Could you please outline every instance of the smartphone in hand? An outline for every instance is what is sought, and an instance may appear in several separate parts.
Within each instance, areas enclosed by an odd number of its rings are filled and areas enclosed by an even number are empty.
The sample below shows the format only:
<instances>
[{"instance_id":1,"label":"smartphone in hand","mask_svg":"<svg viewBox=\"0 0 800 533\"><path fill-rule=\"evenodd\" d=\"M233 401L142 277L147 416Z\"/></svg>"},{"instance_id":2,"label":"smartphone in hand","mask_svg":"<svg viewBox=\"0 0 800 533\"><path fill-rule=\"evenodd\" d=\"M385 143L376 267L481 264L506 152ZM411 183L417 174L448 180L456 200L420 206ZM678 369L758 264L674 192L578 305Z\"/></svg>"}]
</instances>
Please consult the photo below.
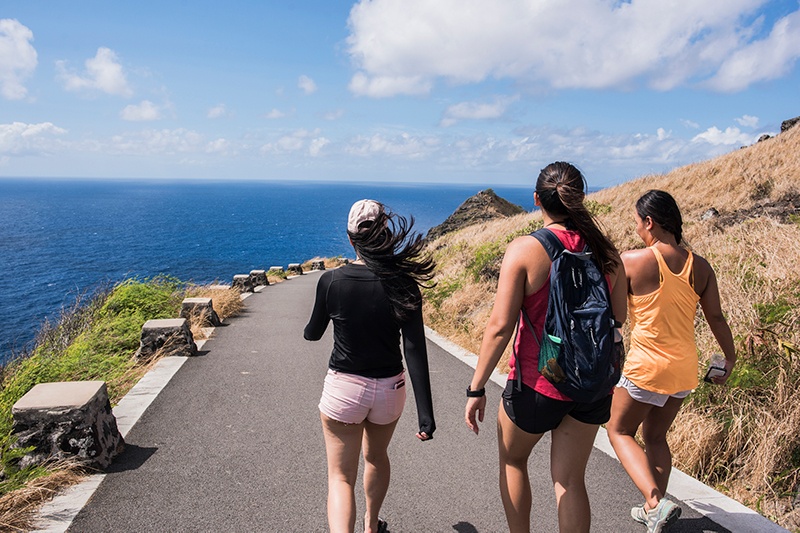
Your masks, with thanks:
<instances>
[{"instance_id":1,"label":"smartphone in hand","mask_svg":"<svg viewBox=\"0 0 800 533\"><path fill-rule=\"evenodd\" d=\"M717 377L721 377L726 375L725 360L724 356L721 354L714 354L712 357L704 379L705 382L709 383L713 383L712 378Z\"/></svg>"}]
</instances>

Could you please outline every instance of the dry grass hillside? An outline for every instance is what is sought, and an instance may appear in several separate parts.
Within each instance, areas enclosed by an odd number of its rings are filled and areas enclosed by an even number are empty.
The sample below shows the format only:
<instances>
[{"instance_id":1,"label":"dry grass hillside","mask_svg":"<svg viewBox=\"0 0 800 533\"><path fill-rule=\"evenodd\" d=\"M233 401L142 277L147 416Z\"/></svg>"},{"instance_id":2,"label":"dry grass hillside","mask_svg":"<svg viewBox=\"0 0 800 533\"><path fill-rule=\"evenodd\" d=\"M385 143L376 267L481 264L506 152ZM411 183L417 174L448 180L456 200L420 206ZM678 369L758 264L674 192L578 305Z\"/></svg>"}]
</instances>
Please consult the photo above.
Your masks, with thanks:
<instances>
[{"instance_id":1,"label":"dry grass hillside","mask_svg":"<svg viewBox=\"0 0 800 533\"><path fill-rule=\"evenodd\" d=\"M634 231L633 204L644 191L655 188L671 192L683 211L685 240L694 252L708 259L717 273L723 306L735 338L740 360L726 387L701 384L686 403L669 436L677 467L735 498L791 530L800 532L800 326L800 189L800 126L778 136L709 161L680 168L667 174L648 176L590 195L586 202L621 251L643 246ZM471 227L439 237L428 245L438 264L437 286L426 292L426 320L436 330L476 354L493 301L499 267L507 242L542 225L536 212ZM718 348L699 312L696 322L701 365ZM507 353L500 363L501 370L507 370Z\"/></svg>"}]
</instances>

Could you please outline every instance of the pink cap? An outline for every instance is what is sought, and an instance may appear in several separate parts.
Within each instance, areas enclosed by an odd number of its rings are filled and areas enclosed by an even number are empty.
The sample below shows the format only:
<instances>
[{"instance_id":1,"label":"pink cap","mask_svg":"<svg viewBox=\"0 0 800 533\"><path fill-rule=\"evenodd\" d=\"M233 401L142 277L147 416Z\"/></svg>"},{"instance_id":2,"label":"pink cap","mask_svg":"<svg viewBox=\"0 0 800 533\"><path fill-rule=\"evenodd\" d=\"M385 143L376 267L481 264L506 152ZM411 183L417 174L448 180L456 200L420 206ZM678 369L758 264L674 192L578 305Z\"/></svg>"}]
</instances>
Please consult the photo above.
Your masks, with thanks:
<instances>
[{"instance_id":1,"label":"pink cap","mask_svg":"<svg viewBox=\"0 0 800 533\"><path fill-rule=\"evenodd\" d=\"M347 230L351 233L357 233L359 230L359 225L367 221L374 221L384 209L381 204L373 200L364 199L354 203L349 213L348 219Z\"/></svg>"}]
</instances>

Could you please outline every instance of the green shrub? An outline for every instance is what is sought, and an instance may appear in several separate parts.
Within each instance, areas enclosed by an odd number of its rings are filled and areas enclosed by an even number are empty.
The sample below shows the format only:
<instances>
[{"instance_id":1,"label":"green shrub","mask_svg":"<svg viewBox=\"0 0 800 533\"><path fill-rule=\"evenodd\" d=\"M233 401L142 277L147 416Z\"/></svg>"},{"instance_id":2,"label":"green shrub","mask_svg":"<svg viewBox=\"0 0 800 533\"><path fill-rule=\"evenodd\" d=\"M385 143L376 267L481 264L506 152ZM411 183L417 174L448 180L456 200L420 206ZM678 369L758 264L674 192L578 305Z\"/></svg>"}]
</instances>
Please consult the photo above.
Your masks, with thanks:
<instances>
[{"instance_id":1,"label":"green shrub","mask_svg":"<svg viewBox=\"0 0 800 533\"><path fill-rule=\"evenodd\" d=\"M790 303L784 298L778 298L776 301L772 302L754 304L754 310L757 312L759 319L763 325L770 325L782 322L790 312L794 309L794 305Z\"/></svg>"},{"instance_id":2,"label":"green shrub","mask_svg":"<svg viewBox=\"0 0 800 533\"><path fill-rule=\"evenodd\" d=\"M432 287L423 289L424 299L437 309L439 308L444 301L463 286L463 281L459 279L447 279L445 280L440 280Z\"/></svg>"},{"instance_id":3,"label":"green shrub","mask_svg":"<svg viewBox=\"0 0 800 533\"><path fill-rule=\"evenodd\" d=\"M505 249L505 243L492 242L477 247L473 252L473 257L466 267L466 271L476 282L482 280L498 280L500 267Z\"/></svg>"},{"instance_id":4,"label":"green shrub","mask_svg":"<svg viewBox=\"0 0 800 533\"><path fill-rule=\"evenodd\" d=\"M509 243L518 237L528 235L533 232L543 227L543 223L542 220L537 218L532 220L524 227L519 230L514 232L507 236L506 243Z\"/></svg>"},{"instance_id":5,"label":"green shrub","mask_svg":"<svg viewBox=\"0 0 800 533\"><path fill-rule=\"evenodd\" d=\"M274 277L282 279L287 279L288 273L284 270L271 269L267 271L266 275L269 277Z\"/></svg>"},{"instance_id":6,"label":"green shrub","mask_svg":"<svg viewBox=\"0 0 800 533\"><path fill-rule=\"evenodd\" d=\"M9 451L12 425L11 409L16 402L36 384L60 381L99 380L106 381L111 398L118 394L116 388L121 379L136 363L132 356L138 346L142 327L146 320L178 316L183 296L181 283L171 278L161 277L143 281L133 280L124 281L108 292L103 292L85 304L63 313L57 325L46 323L37 339L35 348L29 355L7 365L4 369L0 399L0 461L4 463L13 462L15 451ZM0 485L0 495L17 487L14 483ZM39 475L32 471L18 473L15 479L26 479L30 475Z\"/></svg>"},{"instance_id":7,"label":"green shrub","mask_svg":"<svg viewBox=\"0 0 800 533\"><path fill-rule=\"evenodd\" d=\"M585 200L585 205L589 212L594 216L604 215L612 212L613 210L612 206L607 204L603 204L594 200Z\"/></svg>"}]
</instances>

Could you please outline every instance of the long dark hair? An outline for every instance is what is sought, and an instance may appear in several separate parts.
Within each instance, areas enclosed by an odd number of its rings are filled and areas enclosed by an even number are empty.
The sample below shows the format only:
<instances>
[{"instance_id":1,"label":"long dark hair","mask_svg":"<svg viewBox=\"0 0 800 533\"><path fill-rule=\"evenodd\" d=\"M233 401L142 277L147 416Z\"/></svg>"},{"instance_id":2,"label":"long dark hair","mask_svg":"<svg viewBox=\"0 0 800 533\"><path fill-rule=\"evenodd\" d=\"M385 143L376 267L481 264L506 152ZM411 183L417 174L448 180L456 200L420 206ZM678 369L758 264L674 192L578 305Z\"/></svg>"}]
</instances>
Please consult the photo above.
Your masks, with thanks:
<instances>
[{"instance_id":1,"label":"long dark hair","mask_svg":"<svg viewBox=\"0 0 800 533\"><path fill-rule=\"evenodd\" d=\"M373 222L360 224L358 233L347 232L356 251L365 264L381 281L388 298L395 317L399 322L405 321L411 313L419 309L422 304L421 297L418 287L429 287L433 284L427 284L434 276L435 262L431 257L422 254L424 243L422 236L412 232L414 221L413 216L409 219L389 211L384 205L382 211Z\"/></svg>"},{"instance_id":2,"label":"long dark hair","mask_svg":"<svg viewBox=\"0 0 800 533\"><path fill-rule=\"evenodd\" d=\"M649 190L638 199L636 203L636 209L637 213L642 220L649 216L653 222L657 224L675 237L677 244L681 244L682 240L682 216L676 201L670 194L665 191L659 190Z\"/></svg>"},{"instance_id":3,"label":"long dark hair","mask_svg":"<svg viewBox=\"0 0 800 533\"><path fill-rule=\"evenodd\" d=\"M616 268L619 262L617 249L601 230L597 221L584 204L586 181L582 173L572 164L564 162L554 162L542 169L538 177L536 185L536 191L543 209L556 218L561 218L567 228L579 232L585 239L604 274L608 274Z\"/></svg>"}]
</instances>

